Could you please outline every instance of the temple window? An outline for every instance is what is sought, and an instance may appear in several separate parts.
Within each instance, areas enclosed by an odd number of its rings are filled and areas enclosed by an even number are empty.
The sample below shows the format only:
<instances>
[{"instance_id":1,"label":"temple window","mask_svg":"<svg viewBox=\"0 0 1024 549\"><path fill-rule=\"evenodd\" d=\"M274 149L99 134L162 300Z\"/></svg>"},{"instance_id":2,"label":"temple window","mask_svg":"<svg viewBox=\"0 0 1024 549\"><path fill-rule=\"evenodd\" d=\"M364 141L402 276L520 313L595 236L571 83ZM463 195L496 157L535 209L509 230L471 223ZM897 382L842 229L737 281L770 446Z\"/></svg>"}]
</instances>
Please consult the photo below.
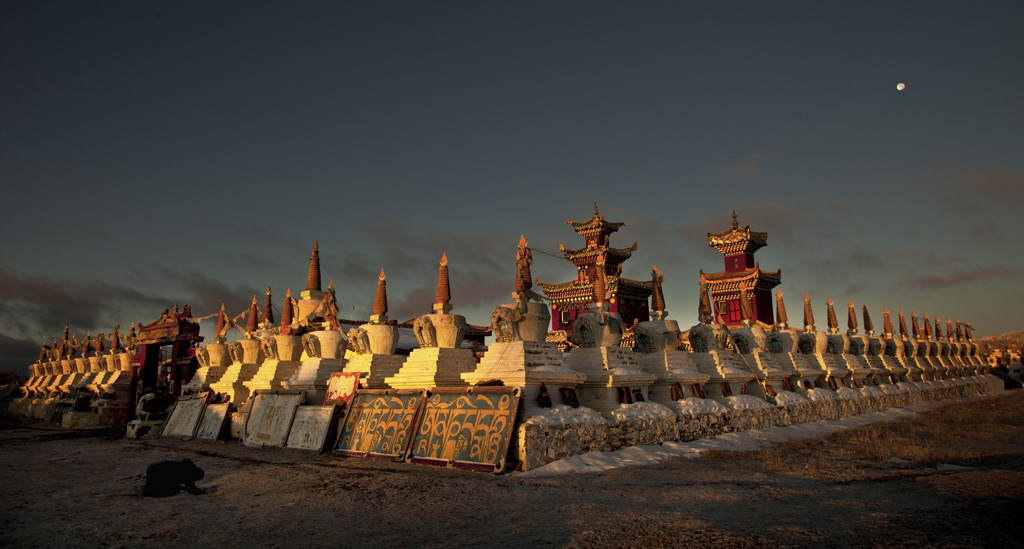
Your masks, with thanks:
<instances>
[{"instance_id":1,"label":"temple window","mask_svg":"<svg viewBox=\"0 0 1024 549\"><path fill-rule=\"evenodd\" d=\"M741 319L740 305L740 301L738 300L731 300L727 302L728 310L728 318L729 322L739 322Z\"/></svg>"}]
</instances>

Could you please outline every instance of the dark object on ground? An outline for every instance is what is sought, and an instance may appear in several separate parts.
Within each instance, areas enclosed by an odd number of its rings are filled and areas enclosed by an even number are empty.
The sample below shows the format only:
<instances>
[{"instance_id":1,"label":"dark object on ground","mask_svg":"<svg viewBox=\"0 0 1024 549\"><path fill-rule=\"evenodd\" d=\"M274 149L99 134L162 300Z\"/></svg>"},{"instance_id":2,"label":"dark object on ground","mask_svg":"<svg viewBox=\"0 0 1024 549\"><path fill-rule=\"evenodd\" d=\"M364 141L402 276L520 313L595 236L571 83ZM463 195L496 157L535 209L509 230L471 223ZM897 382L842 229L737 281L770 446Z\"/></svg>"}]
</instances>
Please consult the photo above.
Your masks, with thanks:
<instances>
[{"instance_id":1,"label":"dark object on ground","mask_svg":"<svg viewBox=\"0 0 1024 549\"><path fill-rule=\"evenodd\" d=\"M196 466L189 458L178 461L161 461L149 465L146 470L146 484L142 492L142 496L157 497L166 497L175 495L184 487L190 494L197 495L205 493L202 489L196 487L195 482L204 478L204 471Z\"/></svg>"}]
</instances>

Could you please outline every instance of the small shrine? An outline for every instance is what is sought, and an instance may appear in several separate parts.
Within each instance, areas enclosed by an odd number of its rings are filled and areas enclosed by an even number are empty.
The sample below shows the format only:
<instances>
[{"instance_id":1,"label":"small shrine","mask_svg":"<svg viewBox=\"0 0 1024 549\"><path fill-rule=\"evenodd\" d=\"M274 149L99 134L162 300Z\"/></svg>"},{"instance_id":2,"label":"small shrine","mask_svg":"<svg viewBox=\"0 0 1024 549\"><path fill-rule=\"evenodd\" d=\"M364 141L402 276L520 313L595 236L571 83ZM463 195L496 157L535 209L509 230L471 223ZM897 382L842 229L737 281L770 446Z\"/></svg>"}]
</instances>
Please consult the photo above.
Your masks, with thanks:
<instances>
[{"instance_id":1,"label":"small shrine","mask_svg":"<svg viewBox=\"0 0 1024 549\"><path fill-rule=\"evenodd\" d=\"M154 389L158 395L166 395L168 406L174 403L181 391L182 384L190 380L197 367L194 347L203 340L198 323L192 321L190 307L186 305L183 311L178 313L176 304L172 312L164 311L159 318L148 324L140 326L135 344L138 348L137 363L133 365L131 380L132 409L144 389Z\"/></svg>"},{"instance_id":2,"label":"small shrine","mask_svg":"<svg viewBox=\"0 0 1024 549\"><path fill-rule=\"evenodd\" d=\"M606 221L595 204L593 217L584 222L566 221L585 241L585 247L577 249L568 249L559 243L559 250L563 252L565 258L577 267L577 276L573 281L557 284L548 284L538 281L546 297L551 300L552 329L556 331L570 331L577 316L591 312L590 305L597 302L595 294L595 281L599 260L602 259L606 285L605 290L609 312L618 314L628 327L636 321L643 322L649 320L648 300L652 293L652 283L621 277L622 265L638 247L635 242L630 248L614 248L609 245L610 235L618 230L624 223Z\"/></svg>"},{"instance_id":3,"label":"small shrine","mask_svg":"<svg viewBox=\"0 0 1024 549\"><path fill-rule=\"evenodd\" d=\"M724 255L725 271L713 273L701 273L713 296L715 311L721 323L731 327L742 325L741 298L741 286L745 285L750 296L753 322L769 325L773 324L772 295L771 290L781 283L781 269L775 272L762 271L754 259L754 255L757 250L767 245L767 232L759 232L751 231L749 226L740 228L734 210L731 229L721 233L707 233L709 245Z\"/></svg>"}]
</instances>

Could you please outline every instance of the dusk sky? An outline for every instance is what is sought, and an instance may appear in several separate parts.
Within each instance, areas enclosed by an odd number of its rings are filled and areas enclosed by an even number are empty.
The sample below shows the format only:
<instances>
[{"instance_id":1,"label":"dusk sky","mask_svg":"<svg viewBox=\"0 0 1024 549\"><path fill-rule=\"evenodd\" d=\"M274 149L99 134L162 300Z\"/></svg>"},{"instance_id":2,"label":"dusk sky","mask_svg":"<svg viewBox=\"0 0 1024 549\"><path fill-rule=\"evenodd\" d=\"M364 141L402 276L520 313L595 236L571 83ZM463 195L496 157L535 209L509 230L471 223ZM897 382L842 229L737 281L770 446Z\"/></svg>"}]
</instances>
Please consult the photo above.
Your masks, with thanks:
<instances>
[{"instance_id":1,"label":"dusk sky","mask_svg":"<svg viewBox=\"0 0 1024 549\"><path fill-rule=\"evenodd\" d=\"M311 248L319 240L325 285L333 277L344 318L368 318L380 269L386 270L392 318L402 321L430 311L441 254L449 256L454 312L486 325L493 307L510 299L519 234L535 249L533 275L548 283L573 279L576 268L559 256L558 243L580 248L582 240L565 222L588 220L596 203L606 219L627 224L611 238L616 248L639 243L622 276L647 280L654 263L664 272L667 310L684 328L696 323L698 272L723 270L722 256L707 245L706 233L727 230L735 208L740 224L769 233L768 246L755 255L763 269L780 269L791 324L798 324L804 292L810 293L820 329L824 329L826 299L867 305L879 326L883 308L970 320L978 336L1021 329L1024 201L1024 2L370 2L366 3L0 2L0 175L5 207L0 222L0 369L23 370L66 324L80 336L152 320L177 301L199 317L215 312L223 300L233 315L271 286L278 313L287 288L303 291ZM202 334L210 340L214 323L204 320Z\"/></svg>"}]
</instances>

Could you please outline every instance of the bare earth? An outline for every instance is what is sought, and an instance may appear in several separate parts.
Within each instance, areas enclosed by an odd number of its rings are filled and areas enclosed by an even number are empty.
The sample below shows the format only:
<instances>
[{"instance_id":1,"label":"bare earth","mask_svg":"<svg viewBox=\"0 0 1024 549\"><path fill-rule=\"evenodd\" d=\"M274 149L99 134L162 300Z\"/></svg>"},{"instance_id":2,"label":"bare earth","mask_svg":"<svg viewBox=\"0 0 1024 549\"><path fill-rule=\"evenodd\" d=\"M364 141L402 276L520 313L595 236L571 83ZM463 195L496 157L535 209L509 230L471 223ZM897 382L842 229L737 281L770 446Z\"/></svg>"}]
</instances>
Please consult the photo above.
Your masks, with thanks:
<instances>
[{"instance_id":1,"label":"bare earth","mask_svg":"<svg viewBox=\"0 0 1024 549\"><path fill-rule=\"evenodd\" d=\"M1005 547L1024 545L1024 390L995 397L948 405L913 419L875 425L821 439L790 442L760 452L722 452L697 460L674 459L657 466L620 468L599 475L527 476L516 474L502 476L338 457L283 449L250 449L233 442L131 441L104 432L72 433L6 416L0 417L0 546L94 547L198 545L228 547L269 546L449 546L674 547L684 546ZM206 471L206 495L154 499L135 496L149 462L190 458Z\"/></svg>"}]
</instances>

